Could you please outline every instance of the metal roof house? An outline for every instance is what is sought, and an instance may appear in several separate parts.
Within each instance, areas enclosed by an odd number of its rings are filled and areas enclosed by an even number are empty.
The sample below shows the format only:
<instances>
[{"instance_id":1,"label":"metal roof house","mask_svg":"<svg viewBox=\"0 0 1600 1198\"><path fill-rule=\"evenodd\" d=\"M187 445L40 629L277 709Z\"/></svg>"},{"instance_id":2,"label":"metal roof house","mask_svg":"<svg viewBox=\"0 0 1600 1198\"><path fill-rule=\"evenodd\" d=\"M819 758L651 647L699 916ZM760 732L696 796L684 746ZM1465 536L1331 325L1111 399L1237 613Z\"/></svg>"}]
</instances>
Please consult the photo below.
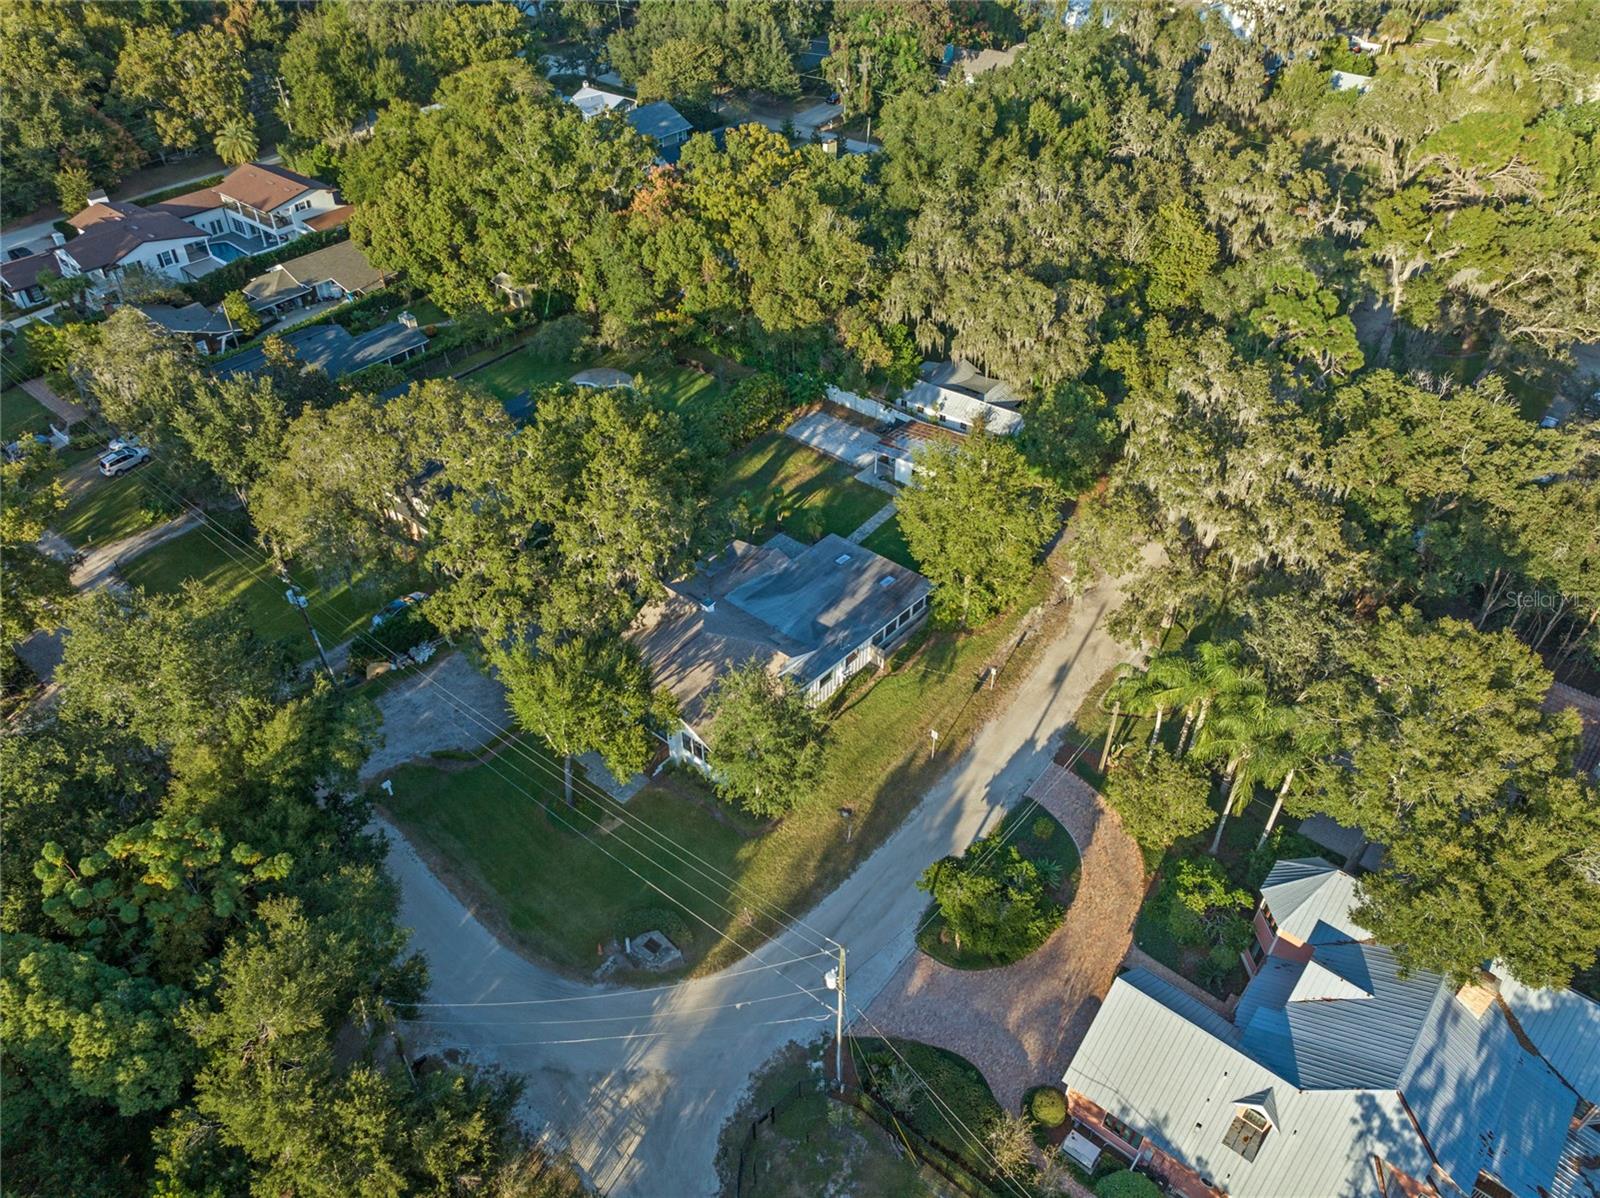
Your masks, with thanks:
<instances>
[{"instance_id":1,"label":"metal roof house","mask_svg":"<svg viewBox=\"0 0 1600 1198\"><path fill-rule=\"evenodd\" d=\"M645 608L628 634L647 660L657 682L667 688L677 701L682 725L669 740L673 758L710 770L704 733L717 680L732 669L754 660L788 681L815 703L827 699L854 674L882 663L887 652L925 620L931 585L925 577L836 535L827 535L810 547L779 533L760 546L735 540L723 554L692 577L669 586L667 598Z\"/></svg>"},{"instance_id":2,"label":"metal roof house","mask_svg":"<svg viewBox=\"0 0 1600 1198\"><path fill-rule=\"evenodd\" d=\"M1023 420L1018 410L1022 400L1007 383L982 375L976 367L962 358L941 363L925 362L920 369L921 380L894 401L900 406L931 422L966 432L982 421L993 434L1013 434L1021 429Z\"/></svg>"},{"instance_id":3,"label":"metal roof house","mask_svg":"<svg viewBox=\"0 0 1600 1198\"><path fill-rule=\"evenodd\" d=\"M627 110L625 118L633 128L656 143L661 161L675 162L681 147L693 132L693 125L667 101L658 101Z\"/></svg>"},{"instance_id":4,"label":"metal roof house","mask_svg":"<svg viewBox=\"0 0 1600 1198\"><path fill-rule=\"evenodd\" d=\"M1404 977L1391 951L1368 941L1338 902L1345 885L1330 864L1312 860L1280 862L1263 891L1285 937L1305 937L1266 958L1228 1019L1145 969L1130 970L1115 981L1063 1079L1073 1119L1082 1132L1191 1198L1418 1198L1578 1198L1600 1188L1600 1005L1572 991L1531 991L1501 969L1460 990L1439 975L1418 971Z\"/></svg>"},{"instance_id":5,"label":"metal roof house","mask_svg":"<svg viewBox=\"0 0 1600 1198\"><path fill-rule=\"evenodd\" d=\"M197 302L181 306L158 304L137 305L138 310L157 328L188 341L197 352L207 354L220 353L237 344L243 334L219 307L209 308Z\"/></svg>"}]
</instances>

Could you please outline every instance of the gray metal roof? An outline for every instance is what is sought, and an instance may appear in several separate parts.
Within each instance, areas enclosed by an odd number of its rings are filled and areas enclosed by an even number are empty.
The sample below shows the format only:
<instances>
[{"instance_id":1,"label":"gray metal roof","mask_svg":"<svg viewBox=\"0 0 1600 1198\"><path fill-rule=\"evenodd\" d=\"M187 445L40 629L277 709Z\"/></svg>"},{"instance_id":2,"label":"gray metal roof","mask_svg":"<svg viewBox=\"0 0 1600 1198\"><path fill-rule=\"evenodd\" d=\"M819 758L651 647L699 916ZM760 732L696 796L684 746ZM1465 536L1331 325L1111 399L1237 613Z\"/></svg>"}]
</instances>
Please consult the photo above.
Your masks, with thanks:
<instances>
[{"instance_id":1,"label":"gray metal roof","mask_svg":"<svg viewBox=\"0 0 1600 1198\"><path fill-rule=\"evenodd\" d=\"M1281 860L1275 864L1262 884L1261 893L1281 933L1302 944L1351 939L1368 940L1372 935L1349 917L1356 900L1356 879L1320 857Z\"/></svg>"},{"instance_id":2,"label":"gray metal roof","mask_svg":"<svg viewBox=\"0 0 1600 1198\"><path fill-rule=\"evenodd\" d=\"M1584 1137L1570 1128L1581 1098L1600 1083L1600 1005L1569 991L1532 991L1501 974L1501 1004L1467 1005L1444 977L1420 972L1403 978L1391 951L1376 945L1345 941L1313 945L1308 960L1270 956L1246 989L1230 1022L1152 975L1136 969L1116 980L1063 1082L1106 1109L1235 1198L1322 1198L1372 1194L1371 1156L1376 1154L1415 1179L1426 1179L1435 1160L1466 1193L1485 1169L1519 1198L1600 1193L1600 1171ZM1266 1110L1274 1123L1253 1163L1223 1145L1222 1135L1241 1104ZM1273 872L1284 886L1315 874L1303 860Z\"/></svg>"},{"instance_id":3,"label":"gray metal roof","mask_svg":"<svg viewBox=\"0 0 1600 1198\"><path fill-rule=\"evenodd\" d=\"M170 332L187 335L225 333L235 328L220 307L214 310L196 302L179 307L159 304L138 305L139 310L154 323Z\"/></svg>"},{"instance_id":4,"label":"gray metal roof","mask_svg":"<svg viewBox=\"0 0 1600 1198\"><path fill-rule=\"evenodd\" d=\"M1551 1064L1577 1092L1590 1102L1600 1104L1600 1004L1572 990L1532 989L1521 984L1502 967L1496 967L1500 982L1500 994L1526 1034Z\"/></svg>"},{"instance_id":5,"label":"gray metal roof","mask_svg":"<svg viewBox=\"0 0 1600 1198\"><path fill-rule=\"evenodd\" d=\"M667 101L658 101L631 109L624 118L640 133L652 137L663 143L669 139L692 131L693 126Z\"/></svg>"}]
</instances>

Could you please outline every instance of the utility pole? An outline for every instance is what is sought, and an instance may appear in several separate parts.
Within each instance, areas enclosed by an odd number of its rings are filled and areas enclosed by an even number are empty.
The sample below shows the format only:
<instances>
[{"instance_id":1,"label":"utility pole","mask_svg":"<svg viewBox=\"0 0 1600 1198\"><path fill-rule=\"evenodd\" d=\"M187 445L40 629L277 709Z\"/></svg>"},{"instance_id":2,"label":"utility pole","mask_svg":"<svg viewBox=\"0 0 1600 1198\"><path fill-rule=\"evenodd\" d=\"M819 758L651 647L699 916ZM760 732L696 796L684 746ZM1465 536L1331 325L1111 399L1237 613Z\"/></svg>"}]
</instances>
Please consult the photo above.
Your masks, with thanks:
<instances>
[{"instance_id":1,"label":"utility pole","mask_svg":"<svg viewBox=\"0 0 1600 1198\"><path fill-rule=\"evenodd\" d=\"M319 636L309 617L307 609L308 601L298 588L290 584L285 592L285 599L301 614L317 652L319 659L331 682L337 687L337 679L327 659Z\"/></svg>"},{"instance_id":2,"label":"utility pole","mask_svg":"<svg viewBox=\"0 0 1600 1198\"><path fill-rule=\"evenodd\" d=\"M835 943L838 950L838 963L825 979L825 984L836 991L836 1041L835 1062L836 1084L842 1093L844 1085L842 1068L844 1015L845 1011L846 977L846 951L843 945Z\"/></svg>"}]
</instances>

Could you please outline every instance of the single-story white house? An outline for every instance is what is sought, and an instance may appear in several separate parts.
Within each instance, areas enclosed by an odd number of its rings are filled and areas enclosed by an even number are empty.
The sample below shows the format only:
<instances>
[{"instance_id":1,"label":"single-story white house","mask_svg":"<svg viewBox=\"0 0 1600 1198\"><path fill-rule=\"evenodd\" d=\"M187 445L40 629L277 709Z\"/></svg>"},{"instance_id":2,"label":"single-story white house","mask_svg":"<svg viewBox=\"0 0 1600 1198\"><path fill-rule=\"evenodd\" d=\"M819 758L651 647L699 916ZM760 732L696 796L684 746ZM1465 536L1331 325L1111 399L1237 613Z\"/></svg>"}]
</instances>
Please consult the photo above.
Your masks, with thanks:
<instances>
[{"instance_id":1,"label":"single-story white house","mask_svg":"<svg viewBox=\"0 0 1600 1198\"><path fill-rule=\"evenodd\" d=\"M668 739L672 759L712 772L706 737L716 682L730 670L756 660L815 702L823 702L857 672L880 665L890 651L926 618L931 583L920 574L833 534L809 546L779 533L760 546L736 540L717 559L686 580L669 585L667 598L645 608L627 634L645 657L657 683L666 687L678 704L681 723Z\"/></svg>"},{"instance_id":2,"label":"single-story white house","mask_svg":"<svg viewBox=\"0 0 1600 1198\"><path fill-rule=\"evenodd\" d=\"M897 405L931 422L949 427L965 434L982 421L990 432L1007 435L1020 431L1024 420L1018 410L1022 400L1008 384L985 376L966 360L924 362L920 370L921 380L894 401Z\"/></svg>"}]
</instances>

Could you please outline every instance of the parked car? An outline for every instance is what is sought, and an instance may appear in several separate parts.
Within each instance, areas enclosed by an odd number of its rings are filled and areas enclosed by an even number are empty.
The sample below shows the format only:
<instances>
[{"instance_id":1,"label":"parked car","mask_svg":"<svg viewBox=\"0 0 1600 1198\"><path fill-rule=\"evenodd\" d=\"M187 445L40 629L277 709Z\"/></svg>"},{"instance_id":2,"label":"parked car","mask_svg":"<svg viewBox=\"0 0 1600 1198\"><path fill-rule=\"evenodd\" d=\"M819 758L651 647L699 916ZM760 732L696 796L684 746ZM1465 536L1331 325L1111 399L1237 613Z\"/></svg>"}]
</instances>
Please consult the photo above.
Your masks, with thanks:
<instances>
[{"instance_id":1,"label":"parked car","mask_svg":"<svg viewBox=\"0 0 1600 1198\"><path fill-rule=\"evenodd\" d=\"M380 627L388 620L401 613L427 597L427 593L419 591L392 600L378 613L371 618L370 629L376 629Z\"/></svg>"},{"instance_id":2,"label":"parked car","mask_svg":"<svg viewBox=\"0 0 1600 1198\"><path fill-rule=\"evenodd\" d=\"M131 470L144 462L151 456L149 450L140 446L133 446L106 453L99 460L100 473L107 477L115 477Z\"/></svg>"},{"instance_id":3,"label":"parked car","mask_svg":"<svg viewBox=\"0 0 1600 1198\"><path fill-rule=\"evenodd\" d=\"M108 443L108 452L114 452L126 449L142 447L142 441L135 433L113 437Z\"/></svg>"}]
</instances>

